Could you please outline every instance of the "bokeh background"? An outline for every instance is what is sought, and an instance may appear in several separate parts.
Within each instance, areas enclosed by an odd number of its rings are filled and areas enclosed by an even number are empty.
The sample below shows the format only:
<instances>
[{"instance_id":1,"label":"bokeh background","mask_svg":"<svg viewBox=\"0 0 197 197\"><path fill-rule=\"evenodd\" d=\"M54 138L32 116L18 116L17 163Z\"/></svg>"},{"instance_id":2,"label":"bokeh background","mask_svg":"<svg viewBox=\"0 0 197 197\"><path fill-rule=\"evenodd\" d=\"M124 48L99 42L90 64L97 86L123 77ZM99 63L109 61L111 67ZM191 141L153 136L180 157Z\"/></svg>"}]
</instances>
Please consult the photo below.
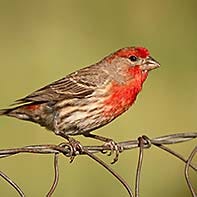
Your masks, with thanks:
<instances>
[{"instance_id":1,"label":"bokeh background","mask_svg":"<svg viewBox=\"0 0 197 197\"><path fill-rule=\"evenodd\" d=\"M136 104L125 114L109 125L95 132L99 134L110 137L117 141L133 139L143 134L153 137L180 132L197 131L197 85L197 65L196 61L197 51L197 14L196 10L197 0L165 0L145 0L141 1L127 0L120 1L108 0L93 1L89 0L54 0L14 0L10 1L0 0L0 99L0 108L5 108L16 99L21 97L83 66L94 63L115 50L127 46L146 46L151 52L152 56L161 63L161 68L152 72L145 84L142 92L138 97ZM124 197L128 196L125 190L113 177L97 164L85 156L77 157L73 163L69 164L69 159L60 156L60 181L54 196L70 196L74 197L85 196L113 196ZM141 182L141 196L178 196L183 197L190 196L183 175L184 164L168 154L155 148L145 151L145 157ZM28 196L44 196L48 190L53 180L53 155L37 155L23 154L0 160L0 169L16 181ZM0 116L0 148L10 148L33 144L59 143L64 140L35 124ZM134 183L137 155L137 150L122 153L118 163L113 166L130 184ZM171 147L187 156L195 145L197 141L171 146ZM0 196L18 196L4 180L0 178ZM77 137L84 144L95 144L94 140ZM101 157L110 164L111 159L106 156ZM197 183L197 177L193 174L193 183ZM197 159L193 160L197 163Z\"/></svg>"}]
</instances>

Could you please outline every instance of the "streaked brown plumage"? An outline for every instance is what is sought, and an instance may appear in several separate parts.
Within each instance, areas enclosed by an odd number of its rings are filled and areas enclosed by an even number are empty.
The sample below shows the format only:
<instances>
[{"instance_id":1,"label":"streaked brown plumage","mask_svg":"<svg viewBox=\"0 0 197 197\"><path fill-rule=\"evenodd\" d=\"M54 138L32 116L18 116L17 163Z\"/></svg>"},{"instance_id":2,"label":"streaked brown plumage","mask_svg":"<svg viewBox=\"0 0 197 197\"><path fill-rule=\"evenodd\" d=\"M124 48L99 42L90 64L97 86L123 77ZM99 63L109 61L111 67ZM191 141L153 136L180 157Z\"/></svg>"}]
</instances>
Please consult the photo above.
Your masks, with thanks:
<instances>
[{"instance_id":1,"label":"streaked brown plumage","mask_svg":"<svg viewBox=\"0 0 197 197\"><path fill-rule=\"evenodd\" d=\"M25 120L31 121L39 124L68 139L70 135L75 135L82 134L88 136L93 136L93 134L89 134L89 132L105 125L117 117L129 108L134 102L138 93L139 93L142 88L143 83L147 77L150 70L159 67L159 63L149 56L149 53L147 49L140 47L127 47L119 50L97 63L74 72L61 79L50 84L15 102L17 107L0 111L0 115L5 115L14 117ZM106 138L100 138L101 140Z\"/></svg>"}]
</instances>

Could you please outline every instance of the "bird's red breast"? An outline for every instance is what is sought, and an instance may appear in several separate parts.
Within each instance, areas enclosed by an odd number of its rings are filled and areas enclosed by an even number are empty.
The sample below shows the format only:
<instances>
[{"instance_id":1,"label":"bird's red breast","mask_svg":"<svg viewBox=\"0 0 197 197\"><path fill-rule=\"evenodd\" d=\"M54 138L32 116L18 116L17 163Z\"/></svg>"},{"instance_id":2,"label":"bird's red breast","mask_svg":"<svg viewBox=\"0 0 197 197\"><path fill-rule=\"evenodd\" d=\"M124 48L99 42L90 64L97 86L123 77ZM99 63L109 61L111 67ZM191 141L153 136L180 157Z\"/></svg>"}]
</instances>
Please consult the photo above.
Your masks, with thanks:
<instances>
[{"instance_id":1,"label":"bird's red breast","mask_svg":"<svg viewBox=\"0 0 197 197\"><path fill-rule=\"evenodd\" d=\"M110 92L110 96L104 101L104 106L106 106L106 107L104 111L104 116L114 116L114 117L118 116L128 109L134 102L135 101L138 94L141 91L143 83L146 79L148 75L148 73L142 73L138 66L128 70L128 74L134 76L132 79L125 84L119 84L115 82L112 82L109 92Z\"/></svg>"}]
</instances>

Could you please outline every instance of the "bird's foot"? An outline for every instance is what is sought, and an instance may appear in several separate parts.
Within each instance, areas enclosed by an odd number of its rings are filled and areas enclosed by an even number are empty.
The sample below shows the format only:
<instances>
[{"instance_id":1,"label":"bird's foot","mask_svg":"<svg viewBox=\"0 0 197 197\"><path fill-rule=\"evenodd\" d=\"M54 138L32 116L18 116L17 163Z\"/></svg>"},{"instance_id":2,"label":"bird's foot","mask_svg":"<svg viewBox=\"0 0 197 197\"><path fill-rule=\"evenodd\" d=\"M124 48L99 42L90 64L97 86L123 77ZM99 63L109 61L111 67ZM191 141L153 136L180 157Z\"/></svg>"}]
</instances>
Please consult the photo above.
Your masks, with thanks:
<instances>
[{"instance_id":1,"label":"bird's foot","mask_svg":"<svg viewBox=\"0 0 197 197\"><path fill-rule=\"evenodd\" d=\"M112 140L110 140L103 145L106 146L110 148L110 152L109 152L108 156L110 156L115 153L115 156L112 162L110 163L112 164L116 163L118 161L119 155L122 151L123 153L123 147L119 144Z\"/></svg>"},{"instance_id":2,"label":"bird's foot","mask_svg":"<svg viewBox=\"0 0 197 197\"><path fill-rule=\"evenodd\" d=\"M73 138L69 137L68 139L67 137L68 143L64 143L66 142L60 144L61 147L67 147L69 150L69 154L68 151L65 155L69 157L70 157L70 163L72 163L75 158L75 156L76 156L83 152L83 146L80 144L81 143Z\"/></svg>"},{"instance_id":3,"label":"bird's foot","mask_svg":"<svg viewBox=\"0 0 197 197\"><path fill-rule=\"evenodd\" d=\"M72 163L75 158L75 156L81 153L82 151L83 153L83 147L80 142L76 140L73 138L69 137L68 142L69 140L70 150L71 150L70 163Z\"/></svg>"},{"instance_id":4,"label":"bird's foot","mask_svg":"<svg viewBox=\"0 0 197 197\"><path fill-rule=\"evenodd\" d=\"M112 140L112 139L97 135L87 132L82 134L86 137L88 137L98 140L105 142L104 145L105 147L109 147L110 152L109 153L108 155L111 156L114 152L115 154L115 156L112 162L110 163L113 164L118 161L119 154L123 151L123 147L119 146L121 145L119 144ZM102 150L104 151L100 151L104 154L108 152L109 151Z\"/></svg>"},{"instance_id":5,"label":"bird's foot","mask_svg":"<svg viewBox=\"0 0 197 197\"><path fill-rule=\"evenodd\" d=\"M72 163L76 155L81 154L79 153L83 152L83 147L80 142L69 136L64 133L64 132L57 129L55 130L55 134L60 136L68 140L68 143L64 145L67 145L70 149L70 155L69 153L70 159L70 163Z\"/></svg>"}]
</instances>

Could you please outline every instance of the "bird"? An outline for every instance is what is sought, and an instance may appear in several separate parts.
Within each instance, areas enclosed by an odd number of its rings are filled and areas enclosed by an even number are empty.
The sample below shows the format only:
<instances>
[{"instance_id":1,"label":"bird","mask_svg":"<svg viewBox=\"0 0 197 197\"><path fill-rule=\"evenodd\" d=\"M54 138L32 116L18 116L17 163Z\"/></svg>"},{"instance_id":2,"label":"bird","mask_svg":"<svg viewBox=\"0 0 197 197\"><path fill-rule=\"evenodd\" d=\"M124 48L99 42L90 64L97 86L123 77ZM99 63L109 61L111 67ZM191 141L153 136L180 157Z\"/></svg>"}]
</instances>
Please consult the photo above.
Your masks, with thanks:
<instances>
[{"instance_id":1,"label":"bird","mask_svg":"<svg viewBox=\"0 0 197 197\"><path fill-rule=\"evenodd\" d=\"M72 136L81 135L106 142L112 141L111 138L104 137L99 135L92 134L93 131L108 124L130 108L134 103L138 94L142 89L144 83L148 76L150 71L160 67L159 62L154 59L150 54L149 50L143 47L126 47L116 51L105 57L97 63L87 66L69 74L64 77L49 84L20 99L16 100L13 107L0 110L0 115L4 115L36 123L44 127L58 135L66 139L70 142L75 141Z\"/></svg>"}]
</instances>

